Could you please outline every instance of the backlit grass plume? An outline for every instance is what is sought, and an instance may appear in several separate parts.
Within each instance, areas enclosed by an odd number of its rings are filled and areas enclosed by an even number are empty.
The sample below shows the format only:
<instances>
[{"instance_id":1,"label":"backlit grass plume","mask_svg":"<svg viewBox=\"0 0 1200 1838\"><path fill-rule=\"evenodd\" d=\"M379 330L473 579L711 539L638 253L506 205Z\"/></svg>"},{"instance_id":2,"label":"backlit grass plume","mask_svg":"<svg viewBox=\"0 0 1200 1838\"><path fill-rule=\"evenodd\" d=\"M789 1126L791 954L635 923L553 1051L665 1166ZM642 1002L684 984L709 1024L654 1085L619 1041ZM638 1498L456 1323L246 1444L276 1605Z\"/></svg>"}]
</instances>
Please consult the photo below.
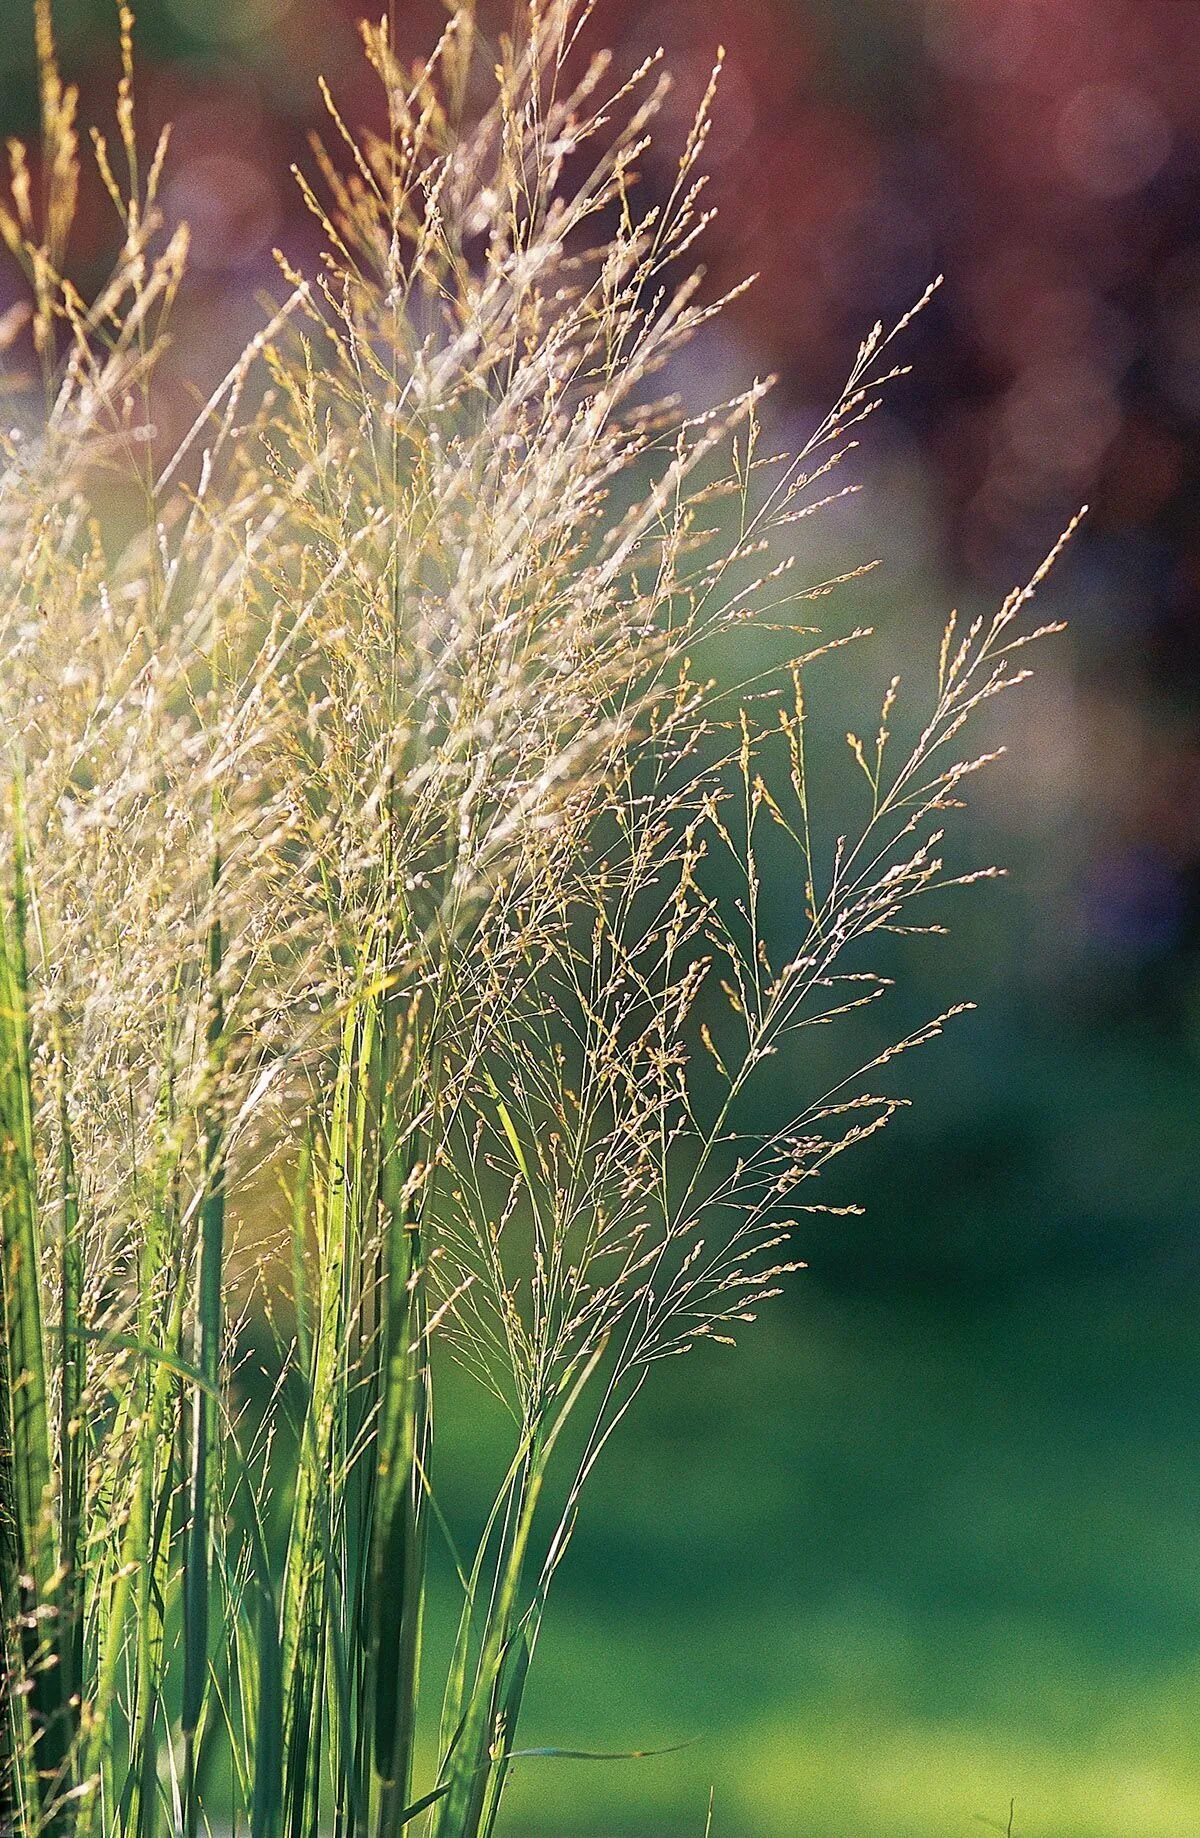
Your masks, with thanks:
<instances>
[{"instance_id":1,"label":"backlit grass plume","mask_svg":"<svg viewBox=\"0 0 1200 1838\"><path fill-rule=\"evenodd\" d=\"M860 348L841 400L795 460L764 451L758 386L699 410L671 394L679 354L717 310L694 271L715 71L665 196L639 203L638 170L667 88L658 59L614 76L583 0L530 5L520 37L486 47L464 8L416 75L398 63L386 24L362 28L382 100L375 129L357 129L327 93L329 130L299 181L325 244L312 275L280 256L281 301L172 452L154 429L155 375L187 251L157 206L166 142L144 159L135 134L131 18L122 11L117 131L92 142L122 240L113 279L90 301L70 281L70 232L79 180L75 95L58 77L48 6L33 6L42 81L42 173L15 147L0 233L30 282L29 320L9 316L13 409L0 475L0 715L5 841L0 923L0 1213L3 1222L2 1517L5 1790L20 1833L131 1838L228 1828L260 1838L387 1838L418 1822L435 1838L481 1838L495 1829L546 1602L592 1467L657 1360L735 1335L796 1265L796 1229L830 1160L886 1123L899 1101L871 1084L891 1058L939 1033L953 1007L860 1065L808 1052L809 1032L887 994L875 935L938 925L943 832L980 757L966 730L979 705L1020 679L1034 581L988 621L947 628L925 712L905 710L892 683L870 745L853 737L842 788L813 784L807 709L828 655L868 634L822 639L801 615L837 583L805 579L802 519L841 489L836 467L897 367L881 327ZM422 1653L440 1488L433 1378L454 1357L508 1412L497 1496L458 1572L462 1614L446 1653ZM793 1112L756 1130L766 1072Z\"/></svg>"}]
</instances>

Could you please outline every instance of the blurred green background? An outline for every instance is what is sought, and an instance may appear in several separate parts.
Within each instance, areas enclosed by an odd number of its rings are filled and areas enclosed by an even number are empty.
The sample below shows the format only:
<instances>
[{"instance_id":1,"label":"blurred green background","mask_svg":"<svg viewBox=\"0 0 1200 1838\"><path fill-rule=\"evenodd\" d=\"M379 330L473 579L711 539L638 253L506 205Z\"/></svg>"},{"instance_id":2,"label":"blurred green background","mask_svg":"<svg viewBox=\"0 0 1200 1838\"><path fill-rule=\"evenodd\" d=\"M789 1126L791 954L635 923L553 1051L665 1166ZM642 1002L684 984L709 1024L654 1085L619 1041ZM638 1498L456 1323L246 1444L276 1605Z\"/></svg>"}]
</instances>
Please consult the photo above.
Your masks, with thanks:
<instances>
[{"instance_id":1,"label":"blurred green background","mask_svg":"<svg viewBox=\"0 0 1200 1838\"><path fill-rule=\"evenodd\" d=\"M1046 598L1073 621L1030 688L992 722L1012 753L978 795L969 855L1008 863L1014 878L964 898L953 936L906 965L906 1017L969 995L980 1007L902 1071L917 1105L839 1174L836 1198L866 1200L866 1218L812 1221L800 1250L811 1266L734 1356L712 1351L668 1364L598 1478L540 1650L525 1735L529 1742L616 1749L690 1742L676 1754L630 1764L526 1763L508 1806L513 1838L700 1838L712 1786L719 1838L946 1838L992 1828L1045 1838L1179 1838L1200 1828L1200 1281L1195 1199L1200 1081L1200 507L1200 6L1175 0L600 0L599 30L629 62L662 41L679 76L682 120L723 40L730 60L713 152L721 219L708 245L714 285L754 268L763 279L677 380L699 400L767 368L779 370L778 432L801 437L836 390L863 329L908 304L939 269L948 283L909 339L914 368L869 430L858 470L868 490L827 519L804 560L813 577L881 555L885 570L824 608L831 631L870 618L880 629L859 704L830 704L829 730L871 717L876 681L928 657L950 604L980 610L1035 561L1082 498L1095 510ZM146 115L178 122L166 209L193 222L196 267L176 328L188 373L203 385L253 321L274 243L304 255L311 238L285 175L316 116L315 74L329 75L351 120L366 93L346 0L143 0L140 25ZM64 61L94 119L109 109L114 35L108 0L60 0ZM28 132L35 110L27 0L2 0L0 128ZM459 1418L463 1469L445 1461L451 1514L486 1458L487 1415ZM401 34L414 51L430 43L440 8L401 2ZM97 202L81 259L101 261L112 230Z\"/></svg>"}]
</instances>

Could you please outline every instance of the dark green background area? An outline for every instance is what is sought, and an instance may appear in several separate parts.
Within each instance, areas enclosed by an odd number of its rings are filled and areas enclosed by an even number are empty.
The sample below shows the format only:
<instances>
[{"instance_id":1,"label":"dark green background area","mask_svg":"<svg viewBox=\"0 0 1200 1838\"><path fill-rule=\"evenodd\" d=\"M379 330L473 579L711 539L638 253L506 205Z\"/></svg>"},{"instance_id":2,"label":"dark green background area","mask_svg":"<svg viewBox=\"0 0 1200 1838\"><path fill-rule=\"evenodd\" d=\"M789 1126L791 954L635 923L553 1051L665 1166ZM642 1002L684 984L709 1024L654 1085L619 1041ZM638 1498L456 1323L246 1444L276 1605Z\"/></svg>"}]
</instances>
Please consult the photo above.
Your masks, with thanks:
<instances>
[{"instance_id":1,"label":"dark green background area","mask_svg":"<svg viewBox=\"0 0 1200 1838\"><path fill-rule=\"evenodd\" d=\"M1096 290L1133 331L1117 398L1124 420L1089 477L1031 498L983 550L967 487L975 428L1009 385L964 323L970 273L1008 234L984 79L968 64L948 73L922 4L611 2L616 37L705 46L726 35L751 84L785 71L721 182L733 195L795 139L799 174L813 115L875 158L893 231L905 199L929 231L920 248L869 226L839 251L851 296L813 323L808 276L831 261L824 208L788 275L741 311L711 368L745 382L767 359L781 368L780 430L803 429L880 302L947 267L947 293L912 339L916 370L864 446L865 494L803 556L811 579L881 554L884 571L816 609L830 632L867 620L879 628L861 668L834 658L817 692L832 831L858 795L840 733L872 731L880 687L899 668L917 697L947 608L957 600L968 617L1048 543L1085 490L1098 512L1041 605L1071 615L1072 635L1051 642L1041 677L986 728L1012 751L981 792L959 848L962 866L1003 860L1012 879L952 895L953 937L905 947L897 1002L862 1025L863 1051L964 997L979 1007L890 1076L915 1106L832 1176L828 1199L866 1201L865 1218L812 1218L798 1248L810 1265L734 1354L713 1348L666 1364L599 1473L540 1648L524 1734L529 1743L619 1749L690 1742L676 1754L634 1763L524 1763L515 1776L507 1829L530 1838L702 1838L711 1783L718 1838L954 1838L1007 1824L1028 1838L1182 1838L1200 1828L1200 1265L1196 1225L1200 1010L1197 962L1200 831L1196 734L1197 439L1170 381L1156 314L1194 254L1197 152L1191 120L1171 115L1175 151L1153 190L1108 213L1052 219L1094 261ZM151 92L173 102L213 83L253 96L257 137L235 150L273 167L302 148L314 72L353 68L352 8L316 0L157 0L142 7L141 54ZM107 110L112 11L103 0L61 0L63 52L95 118ZM491 1418L464 1387L443 1408L442 1490L453 1517L488 1462ZM29 132L35 113L25 0L0 0L0 129ZM1108 9L1062 0L1078 34L1101 35L1093 82L1148 82ZM1177 457L1177 483L1144 517L1120 467L1146 429ZM766 220L724 230L751 268L806 230L781 183ZM255 269L204 284L208 328L244 325L231 301L263 279ZM273 235L304 234L284 177ZM781 937L796 890L783 881L772 896ZM962 16L996 20L1004 10L961 0ZM413 34L437 7L400 7ZM1035 216L1019 232L1037 253Z\"/></svg>"}]
</instances>

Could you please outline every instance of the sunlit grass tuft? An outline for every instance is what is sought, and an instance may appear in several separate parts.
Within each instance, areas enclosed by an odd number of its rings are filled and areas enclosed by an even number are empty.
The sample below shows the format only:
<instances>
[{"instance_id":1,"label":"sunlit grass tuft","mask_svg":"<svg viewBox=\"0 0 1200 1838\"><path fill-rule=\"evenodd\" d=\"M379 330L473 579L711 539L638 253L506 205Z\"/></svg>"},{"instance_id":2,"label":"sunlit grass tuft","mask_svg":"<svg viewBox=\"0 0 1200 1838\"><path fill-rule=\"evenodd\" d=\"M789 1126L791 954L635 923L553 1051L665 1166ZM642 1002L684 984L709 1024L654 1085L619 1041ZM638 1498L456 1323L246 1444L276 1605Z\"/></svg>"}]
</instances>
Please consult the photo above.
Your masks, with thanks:
<instances>
[{"instance_id":1,"label":"sunlit grass tuft","mask_svg":"<svg viewBox=\"0 0 1200 1838\"><path fill-rule=\"evenodd\" d=\"M551 0L496 50L463 8L416 74L398 64L385 25L362 28L387 127L356 132L328 93L329 133L300 182L325 244L312 276L279 257L285 295L173 452L161 452L152 407L187 235L164 235L157 200L167 143L143 160L134 129L132 19L122 11L117 133L92 142L123 242L113 279L87 302L67 277L78 176L75 94L59 80L47 6L34 6L42 75L44 196L18 149L0 232L30 280L30 349L42 410L4 440L0 509L4 665L0 711L10 815L0 911L0 1193L4 1238L5 1769L22 1832L132 1838L229 1826L258 1838L396 1834L420 1820L433 1838L488 1838L497 1825L546 1606L595 1466L658 1360L734 1338L796 1268L796 1222L822 1210L822 1171L894 1115L890 1062L939 1034L960 1003L830 1079L808 1033L889 994L870 952L878 934L940 929L941 893L994 871L947 869L943 834L979 766L965 729L983 704L1021 679L1035 579L989 619L947 629L922 709L893 682L837 780L810 746L823 669L852 664L866 631L823 638L806 613L838 583L803 581L802 519L841 489L838 468L898 366L881 325L859 348L843 395L796 459L774 457L762 429L763 384L697 413L669 392L677 356L716 313L690 263L708 222L702 165L718 73L701 101L668 197L639 203L638 166L667 90L658 59L615 79L578 0ZM434 1377L453 1356L498 1405L495 1499L461 1554L441 1513ZM449 1652L424 1652L431 1569L447 1545L461 1606ZM784 1055L806 1099L779 1127L755 1128L757 1097ZM110 477L142 508L140 534L113 555L97 506ZM278 1183L285 1226L256 1243L246 1195ZM772 669L739 663L750 620L776 649Z\"/></svg>"}]
</instances>

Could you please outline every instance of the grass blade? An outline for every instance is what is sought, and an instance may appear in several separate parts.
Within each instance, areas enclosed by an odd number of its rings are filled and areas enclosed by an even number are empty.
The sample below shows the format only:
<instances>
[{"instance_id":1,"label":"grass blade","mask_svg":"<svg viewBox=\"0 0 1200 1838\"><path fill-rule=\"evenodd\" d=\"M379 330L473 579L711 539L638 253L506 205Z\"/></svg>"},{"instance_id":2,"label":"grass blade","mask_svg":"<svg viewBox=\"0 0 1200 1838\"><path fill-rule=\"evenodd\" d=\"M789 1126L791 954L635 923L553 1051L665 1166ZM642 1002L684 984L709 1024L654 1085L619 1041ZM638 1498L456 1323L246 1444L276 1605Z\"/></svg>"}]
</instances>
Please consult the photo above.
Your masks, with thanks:
<instances>
[{"instance_id":1,"label":"grass blade","mask_svg":"<svg viewBox=\"0 0 1200 1838\"><path fill-rule=\"evenodd\" d=\"M6 1692L11 1781L31 1830L53 1830L62 1823L54 1810L67 1788L74 1733L69 1678L76 1634L64 1611L53 1470L54 1433L50 1412L43 1298L45 1271L39 1203L29 1034L28 893L22 801L17 787L12 804L14 844L10 899L0 913L0 1220L3 1272L3 1438L7 1508L0 1589L11 1677L19 1681L18 1690Z\"/></svg>"},{"instance_id":2,"label":"grass blade","mask_svg":"<svg viewBox=\"0 0 1200 1838\"><path fill-rule=\"evenodd\" d=\"M195 1838L198 1822L197 1747L208 1677L212 1515L210 1469L215 1449L215 1401L221 1354L225 1208L223 1120L220 1113L218 1076L225 1021L221 985L223 951L220 919L214 914L209 930L207 973L209 1015L207 1044L212 1082L204 1145L204 1188L200 1211L200 1256L196 1303L196 1367L206 1383L194 1389L187 1532L184 1572L184 1671L180 1722L185 1744L185 1838ZM220 856L214 860L212 885L215 898L220 878Z\"/></svg>"}]
</instances>

